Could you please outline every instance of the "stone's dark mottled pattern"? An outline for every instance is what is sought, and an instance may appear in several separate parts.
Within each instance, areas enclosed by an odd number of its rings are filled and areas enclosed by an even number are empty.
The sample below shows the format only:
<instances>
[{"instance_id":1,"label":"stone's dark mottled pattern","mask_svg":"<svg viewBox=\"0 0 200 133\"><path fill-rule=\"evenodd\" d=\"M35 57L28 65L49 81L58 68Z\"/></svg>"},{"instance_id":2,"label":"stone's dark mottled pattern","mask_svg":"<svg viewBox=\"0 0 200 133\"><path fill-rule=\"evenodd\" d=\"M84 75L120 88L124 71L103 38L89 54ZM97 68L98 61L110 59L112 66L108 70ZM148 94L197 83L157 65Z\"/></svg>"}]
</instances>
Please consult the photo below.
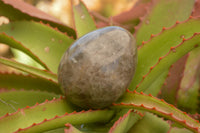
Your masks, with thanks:
<instances>
[{"instance_id":1,"label":"stone's dark mottled pattern","mask_svg":"<svg viewBox=\"0 0 200 133\"><path fill-rule=\"evenodd\" d=\"M114 102L122 96L132 80L137 62L137 48L135 40L129 32L122 28L114 26L103 28L89 33L85 35L76 41L66 52L63 56L58 71L58 80L67 96L70 101L75 104L81 107L86 108L91 108L95 109L99 108L103 108L109 105Z\"/></svg>"}]
</instances>

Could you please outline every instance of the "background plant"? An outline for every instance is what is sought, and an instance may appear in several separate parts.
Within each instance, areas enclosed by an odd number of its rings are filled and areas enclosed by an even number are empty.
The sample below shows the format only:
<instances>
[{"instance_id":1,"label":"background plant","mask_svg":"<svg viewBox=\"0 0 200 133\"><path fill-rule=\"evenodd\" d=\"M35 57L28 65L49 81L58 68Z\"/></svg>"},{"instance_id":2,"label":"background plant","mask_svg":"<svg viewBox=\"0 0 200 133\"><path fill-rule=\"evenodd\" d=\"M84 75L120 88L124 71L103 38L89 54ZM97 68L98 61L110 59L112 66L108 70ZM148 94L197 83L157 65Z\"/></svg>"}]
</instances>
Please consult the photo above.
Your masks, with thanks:
<instances>
[{"instance_id":1,"label":"background plant","mask_svg":"<svg viewBox=\"0 0 200 133\"><path fill-rule=\"evenodd\" d=\"M57 82L57 68L63 53L76 39L87 33L96 29L96 26L100 27L111 24L94 15L96 25L82 1L77 5L73 6L73 12L75 29L73 29L63 24L54 18L43 13L31 6L19 1L11 0L0 0L0 15L8 18L11 23L5 24L0 26L0 42L8 45L14 49L20 51L33 60L30 65L25 61L11 59L0 57L0 63L10 66L19 70L18 72L0 72L0 132L109 132L113 133L118 132L171 132L200 132L199 116L200 108L199 103L200 81L200 54L199 50L200 34L199 2L192 0L170 0L140 1L129 11L113 17L113 24L117 24L131 31L134 35L137 41L138 49L138 64L136 73L129 88L122 98L108 108L103 110L82 110L69 103L63 95ZM144 17L141 12L147 12Z\"/></svg>"}]
</instances>

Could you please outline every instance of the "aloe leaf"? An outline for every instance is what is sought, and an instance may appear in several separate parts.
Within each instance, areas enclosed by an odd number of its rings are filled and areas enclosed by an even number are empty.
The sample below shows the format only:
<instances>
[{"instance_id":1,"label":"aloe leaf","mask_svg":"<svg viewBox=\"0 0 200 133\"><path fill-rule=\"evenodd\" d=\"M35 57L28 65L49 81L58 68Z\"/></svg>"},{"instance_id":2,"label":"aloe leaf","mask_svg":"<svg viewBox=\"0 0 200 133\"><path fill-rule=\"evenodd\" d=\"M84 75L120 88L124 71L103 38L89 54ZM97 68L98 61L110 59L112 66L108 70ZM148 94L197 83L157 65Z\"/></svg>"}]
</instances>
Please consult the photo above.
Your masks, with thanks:
<instances>
[{"instance_id":1,"label":"aloe leaf","mask_svg":"<svg viewBox=\"0 0 200 133\"><path fill-rule=\"evenodd\" d=\"M133 79L129 88L131 89L135 89L137 87L135 86L140 86L139 84L145 79L146 79L147 74L148 76L154 68L158 66L158 63L163 60L162 59L168 52L173 50L172 48L176 46L181 43L183 39L191 37L196 32L200 32L200 28L198 26L200 23L199 18L191 18L186 21L181 23L179 22L173 26L169 28L163 28L163 31L144 44L143 46L139 48L138 55L138 64L137 66L135 75ZM169 66L171 65L185 54L191 50L191 47L187 49L182 51L179 51L182 55L177 54L177 52L173 52L176 54L170 54L177 58L171 59L170 58L169 63L166 63L166 66L163 66L163 71L164 69L166 70L159 73L160 74L164 72L168 72ZM188 46L193 47L194 45L195 44L191 44ZM143 91L147 89L148 88L142 88ZM152 51L154 51L153 53L152 55ZM183 37L185 38L180 38Z\"/></svg>"},{"instance_id":2,"label":"aloe leaf","mask_svg":"<svg viewBox=\"0 0 200 133\"><path fill-rule=\"evenodd\" d=\"M113 111L103 110L96 110L94 111L90 110L88 111L75 112L69 113L65 113L64 115L60 116L56 115L56 116L50 119L45 119L41 122L39 123L35 123L29 126L30 127L22 128L19 129L15 132L21 133L38 132L42 132L50 130L55 128L59 128L64 126L65 124L65 122L70 123L74 125L84 123L106 122L108 122L113 115ZM102 117L103 116L105 117Z\"/></svg>"},{"instance_id":3,"label":"aloe leaf","mask_svg":"<svg viewBox=\"0 0 200 133\"><path fill-rule=\"evenodd\" d=\"M198 105L198 93L200 86L199 79L200 81L199 73L200 75L200 47L196 49L189 53L188 61L187 62L184 73L183 72L183 77L180 85L180 89L179 89L177 98L178 102L178 107L179 107L184 110L188 111L192 113L194 113L197 111Z\"/></svg>"},{"instance_id":4,"label":"aloe leaf","mask_svg":"<svg viewBox=\"0 0 200 133\"><path fill-rule=\"evenodd\" d=\"M150 12L144 19L139 27L139 29L136 34L136 41L138 45L142 45L142 41L148 41L151 36L151 34L155 34L159 33L162 29L163 27L167 27L171 26L177 21L183 21L187 19L190 15L192 11L194 4L195 0L156 0L153 7L151 8Z\"/></svg>"},{"instance_id":5,"label":"aloe leaf","mask_svg":"<svg viewBox=\"0 0 200 133\"><path fill-rule=\"evenodd\" d=\"M37 103L33 106L26 106L26 107L22 109L18 109L16 112L12 113L8 113L1 117L0 120L0 131L3 131L7 133L13 132L21 128L24 128L46 120L49 119L59 116L65 115L65 113L69 113L73 112L73 107L68 103L65 101L67 100L62 97L58 98L60 99L54 99L50 101L49 100L45 100L45 102L38 104L40 103ZM58 121L53 124L58 125ZM75 120L79 120L81 119L77 119Z\"/></svg>"},{"instance_id":6,"label":"aloe leaf","mask_svg":"<svg viewBox=\"0 0 200 133\"><path fill-rule=\"evenodd\" d=\"M171 66L167 77L163 86L162 85L161 94L160 93L159 98L165 99L168 103L172 104L176 104L177 103L177 99L178 91L180 88L180 86L183 75L182 75L184 71L186 62L187 62L188 54L186 55L181 58L176 62L172 65Z\"/></svg>"},{"instance_id":7,"label":"aloe leaf","mask_svg":"<svg viewBox=\"0 0 200 133\"><path fill-rule=\"evenodd\" d=\"M26 90L36 90L52 92L58 94L62 94L61 90L58 84L49 80L41 78L33 77L35 76L19 73L4 73L0 72L0 88L4 88L8 90L15 88L17 90L19 90L23 88Z\"/></svg>"},{"instance_id":8,"label":"aloe leaf","mask_svg":"<svg viewBox=\"0 0 200 133\"><path fill-rule=\"evenodd\" d=\"M133 110L130 110L126 113L116 121L112 127L110 128L109 133L124 133L128 131L131 127L133 124L133 122L129 122L132 120L134 120L134 123L137 122L137 121L140 117L137 116L138 114L138 112ZM143 117L143 114L139 114L140 115ZM135 119L135 117L139 118L137 119ZM130 125L128 124L131 123Z\"/></svg>"},{"instance_id":9,"label":"aloe leaf","mask_svg":"<svg viewBox=\"0 0 200 133\"><path fill-rule=\"evenodd\" d=\"M51 100L53 101L48 101L48 100L43 103L34 105L35 106L29 107L30 106L23 108L25 109L20 109L16 112L2 116L0 119L0 129L1 131L10 132L18 131L19 132L42 132L50 130L61 127L64 127L64 124L69 123L77 125L78 124L86 123L103 122L108 122L112 117L114 113L114 111L108 110L95 110L97 111L88 110L90 111L73 112L73 106L70 104L66 102L66 99L61 97L62 98L56 99Z\"/></svg>"},{"instance_id":10,"label":"aloe leaf","mask_svg":"<svg viewBox=\"0 0 200 133\"><path fill-rule=\"evenodd\" d=\"M0 33L0 42L8 45L13 48L17 49L25 53L35 60L36 61L41 65L48 70L47 66L35 55L31 52L32 51L28 49L19 42L13 38L9 36L4 33Z\"/></svg>"},{"instance_id":11,"label":"aloe leaf","mask_svg":"<svg viewBox=\"0 0 200 133\"><path fill-rule=\"evenodd\" d=\"M136 123L129 131L128 133L168 133L168 131L170 127L168 123L161 118L158 117L150 113L148 113L146 112L143 118Z\"/></svg>"},{"instance_id":12,"label":"aloe leaf","mask_svg":"<svg viewBox=\"0 0 200 133\"><path fill-rule=\"evenodd\" d=\"M136 89L139 91L146 91L144 92L149 93L152 91L148 87L160 74L161 73L170 67L171 63L172 64L180 58L192 50L200 45L200 34L198 33L196 34L195 34L191 37L187 39L183 39L183 41L178 45L170 48L169 52L165 55L159 58L158 62L157 63L153 69L148 73L144 80L140 83L138 88ZM153 95L155 95L154 93Z\"/></svg>"},{"instance_id":13,"label":"aloe leaf","mask_svg":"<svg viewBox=\"0 0 200 133\"><path fill-rule=\"evenodd\" d=\"M149 38L155 36L152 34L156 34L161 31L162 32L157 35L162 34L162 33L164 29L167 29L164 27L172 26L175 22L182 21L188 18L190 15L192 11L194 3L194 0L190 1L191 0L186 0L182 1L178 0L173 1L157 0L153 7L151 9L149 13L144 19L140 26L139 26L135 29L139 31L136 32L136 36L137 44L139 45L144 44ZM163 76L159 76L149 88L149 90L153 90L154 88L154 93L151 94L155 95L161 90L159 90L164 82L164 81L168 73L166 69L161 75ZM146 53L144 54L148 56L145 56L149 58L141 61L142 64L141 64L143 68L139 69L143 71L142 72L147 71L144 69L151 69L151 68L154 64L150 66L147 65L146 62L151 61L153 62L153 59L149 59L150 56L153 56L157 58L157 60L162 56L162 52L165 51L160 49L160 56L152 55L147 55ZM140 84L138 83L140 82L136 83L138 79L142 81L142 76L144 76L148 71L147 72L140 76L133 79L131 85L130 84L130 89L135 89L136 85ZM170 38L170 39L167 41L171 43L167 44L166 45L166 40L157 43L162 45L163 48L163 42L166 46L168 45L169 47L164 49L167 50L171 46L176 44L175 40L171 41L169 40L171 39L169 36L165 38ZM186 35L186 33L184 33L180 32L179 36L176 36L177 41L179 41L180 37ZM149 48L149 51L157 51L157 47L152 48L151 50ZM172 11L177 13L169 13L169 11ZM136 74L134 75L137 75L137 71L136 69ZM139 74L142 74L140 71ZM156 85L155 81L156 82L158 83ZM143 56L142 53L141 56Z\"/></svg>"},{"instance_id":14,"label":"aloe leaf","mask_svg":"<svg viewBox=\"0 0 200 133\"><path fill-rule=\"evenodd\" d=\"M81 131L77 129L73 126L71 124L67 123L66 125L65 123L65 127L68 129L65 129L65 133L84 133L82 132Z\"/></svg>"},{"instance_id":15,"label":"aloe leaf","mask_svg":"<svg viewBox=\"0 0 200 133\"><path fill-rule=\"evenodd\" d=\"M161 100L156 98L151 95L145 95L144 93L140 93L140 94L135 91L134 92L130 92L128 91L118 102L114 103L113 104L112 108L130 108L144 110L149 112L154 113L168 119L173 121L194 132L198 133L200 130L200 125L199 121L195 120L185 113L181 111L174 106L167 103L163 100L161 98Z\"/></svg>"},{"instance_id":16,"label":"aloe leaf","mask_svg":"<svg viewBox=\"0 0 200 133\"><path fill-rule=\"evenodd\" d=\"M9 90L0 89L0 116L5 115L7 113L12 113L16 111L20 108L25 108L27 106L32 106L36 104L37 103L41 103L45 101L46 99L51 100L52 100L53 97L60 97L57 95L52 93L41 91L26 90L22 90L22 89L17 91L15 90Z\"/></svg>"},{"instance_id":17,"label":"aloe leaf","mask_svg":"<svg viewBox=\"0 0 200 133\"><path fill-rule=\"evenodd\" d=\"M22 43L27 49L29 49L36 55L46 64L49 69L55 73L57 73L57 69L61 58L63 54L71 44L74 41L66 35L52 28L48 25L43 25L45 24L31 21L20 21L18 22L11 22L11 23L0 26L0 33L4 32L8 35L11 36Z\"/></svg>"},{"instance_id":18,"label":"aloe leaf","mask_svg":"<svg viewBox=\"0 0 200 133\"><path fill-rule=\"evenodd\" d=\"M30 5L22 1L10 0L0 0L0 7L1 11L0 12L0 16L5 16L10 19L9 20L13 21L22 20L27 20L42 21L45 23L47 23L54 27L57 27L60 31L65 32L70 36L76 37L75 32L73 29L65 25L57 19L41 11L33 6Z\"/></svg>"},{"instance_id":19,"label":"aloe leaf","mask_svg":"<svg viewBox=\"0 0 200 133\"><path fill-rule=\"evenodd\" d=\"M48 119L44 119L44 120L38 123L37 122L25 128L19 128L19 129L15 131L19 133L23 133L28 132L26 133L33 132L42 132L50 130L56 128L62 127L66 124L64 123L70 123L74 125L83 123L87 123L104 122L108 122L113 115L113 111L105 110L97 110L91 111L93 110L89 110L87 111L75 112L69 113L65 113L65 114L60 116L56 115L52 118Z\"/></svg>"},{"instance_id":20,"label":"aloe leaf","mask_svg":"<svg viewBox=\"0 0 200 133\"><path fill-rule=\"evenodd\" d=\"M82 1L80 1L78 5L73 6L74 20L75 25L76 29L77 35L79 38L87 33L92 31L96 29L96 25L95 25L94 21L90 15L86 7Z\"/></svg>"},{"instance_id":21,"label":"aloe leaf","mask_svg":"<svg viewBox=\"0 0 200 133\"><path fill-rule=\"evenodd\" d=\"M38 77L41 78L48 80L52 80L53 82L57 83L57 75L52 73L48 71L46 71L36 68L20 63L17 62L12 60L1 57L0 58L0 63L7 65L25 72L29 73Z\"/></svg>"}]
</instances>

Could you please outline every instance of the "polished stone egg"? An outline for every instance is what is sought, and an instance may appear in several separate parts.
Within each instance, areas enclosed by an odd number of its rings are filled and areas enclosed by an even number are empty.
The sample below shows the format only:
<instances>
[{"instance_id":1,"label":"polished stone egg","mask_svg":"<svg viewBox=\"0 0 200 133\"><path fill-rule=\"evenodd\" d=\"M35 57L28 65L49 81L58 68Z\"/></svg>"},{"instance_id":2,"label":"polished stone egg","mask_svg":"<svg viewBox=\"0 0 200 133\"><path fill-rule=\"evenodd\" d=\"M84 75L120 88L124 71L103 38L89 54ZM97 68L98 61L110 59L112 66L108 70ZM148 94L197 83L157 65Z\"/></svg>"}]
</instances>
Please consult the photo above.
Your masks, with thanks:
<instances>
[{"instance_id":1,"label":"polished stone egg","mask_svg":"<svg viewBox=\"0 0 200 133\"><path fill-rule=\"evenodd\" d=\"M93 31L83 36L73 43L65 53L62 58L59 66L58 73L58 80L68 100L69 100L74 104L83 108L90 108L95 109L104 108L110 105L117 100L123 95L125 91L128 87L133 77L136 68L137 60L137 49L136 42L132 34L126 30L120 27L114 26L110 26Z\"/></svg>"}]
</instances>

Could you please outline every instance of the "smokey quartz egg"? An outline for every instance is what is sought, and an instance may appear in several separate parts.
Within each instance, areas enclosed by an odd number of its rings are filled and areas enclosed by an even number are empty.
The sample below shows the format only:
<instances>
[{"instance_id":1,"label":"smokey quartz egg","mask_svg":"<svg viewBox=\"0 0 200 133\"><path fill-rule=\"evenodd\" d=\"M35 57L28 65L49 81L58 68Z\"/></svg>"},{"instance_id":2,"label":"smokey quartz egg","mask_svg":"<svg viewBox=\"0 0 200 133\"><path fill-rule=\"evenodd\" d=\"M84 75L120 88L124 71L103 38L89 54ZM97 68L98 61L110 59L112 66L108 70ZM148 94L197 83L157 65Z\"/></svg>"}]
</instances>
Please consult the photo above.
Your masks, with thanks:
<instances>
[{"instance_id":1,"label":"smokey quartz egg","mask_svg":"<svg viewBox=\"0 0 200 133\"><path fill-rule=\"evenodd\" d=\"M137 62L137 51L136 42L133 36L126 30L120 27L115 26L107 27L93 31L83 36L73 43L65 53L62 58L59 66L58 73L58 80L68 100L69 100L74 104L79 106L83 108L91 108L95 109L107 107L120 98L128 87L133 77L135 70Z\"/></svg>"}]
</instances>

